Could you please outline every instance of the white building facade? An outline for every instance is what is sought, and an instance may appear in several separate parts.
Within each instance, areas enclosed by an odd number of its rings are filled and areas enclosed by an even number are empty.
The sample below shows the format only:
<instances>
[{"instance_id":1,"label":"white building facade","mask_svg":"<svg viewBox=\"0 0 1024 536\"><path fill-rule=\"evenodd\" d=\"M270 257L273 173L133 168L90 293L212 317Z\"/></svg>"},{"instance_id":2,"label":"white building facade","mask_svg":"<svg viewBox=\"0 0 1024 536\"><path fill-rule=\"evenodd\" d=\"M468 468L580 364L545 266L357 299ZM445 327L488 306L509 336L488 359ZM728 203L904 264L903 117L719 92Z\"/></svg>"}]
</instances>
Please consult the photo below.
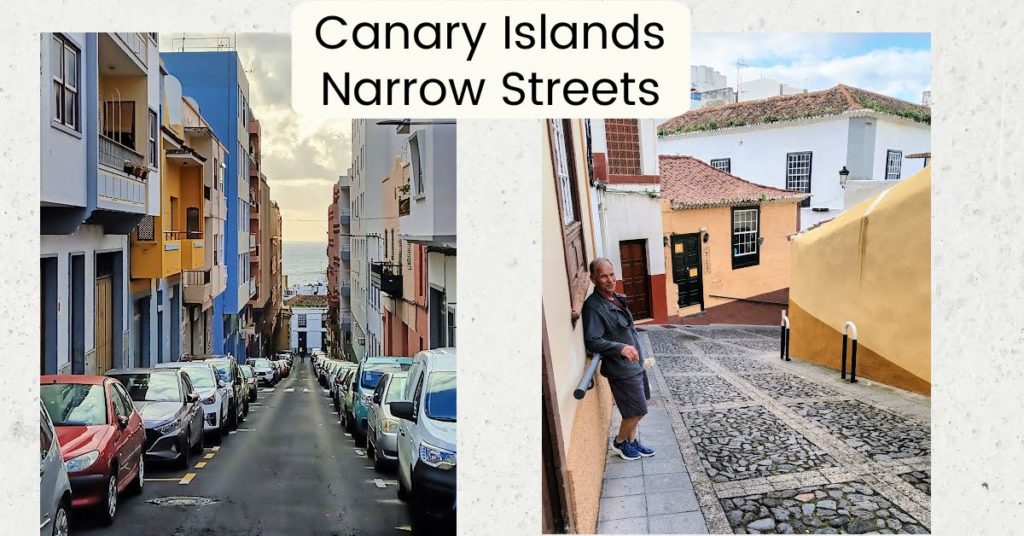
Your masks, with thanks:
<instances>
[{"instance_id":1,"label":"white building facade","mask_svg":"<svg viewBox=\"0 0 1024 536\"><path fill-rule=\"evenodd\" d=\"M801 230L837 215L845 208L845 190L840 183L840 170L847 169L849 181L874 181L881 189L915 173L924 166L920 160L905 159L904 155L930 151L930 111L923 106L845 86L838 86L829 90L763 101L743 102L722 108L689 112L660 125L659 154L688 155L702 160L717 168L759 184L810 193L811 197L801 208Z\"/></svg>"},{"instance_id":2,"label":"white building facade","mask_svg":"<svg viewBox=\"0 0 1024 536\"><path fill-rule=\"evenodd\" d=\"M323 305L301 305L303 301L296 302L292 301L288 303L291 310L289 333L291 350L298 353L309 354L316 350L321 350L324 344L328 309L326 300L321 300Z\"/></svg>"}]
</instances>

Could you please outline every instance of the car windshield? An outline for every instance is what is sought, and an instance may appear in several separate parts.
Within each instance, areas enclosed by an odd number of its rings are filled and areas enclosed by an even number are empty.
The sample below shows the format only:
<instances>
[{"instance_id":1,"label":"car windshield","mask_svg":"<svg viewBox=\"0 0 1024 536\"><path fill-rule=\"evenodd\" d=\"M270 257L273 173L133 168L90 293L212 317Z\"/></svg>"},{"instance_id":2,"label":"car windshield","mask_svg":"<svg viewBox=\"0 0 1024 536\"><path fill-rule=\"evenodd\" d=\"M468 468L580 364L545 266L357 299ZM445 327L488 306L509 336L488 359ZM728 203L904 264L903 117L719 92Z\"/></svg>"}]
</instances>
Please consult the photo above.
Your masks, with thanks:
<instances>
[{"instance_id":1,"label":"car windshield","mask_svg":"<svg viewBox=\"0 0 1024 536\"><path fill-rule=\"evenodd\" d=\"M182 367L188 376L196 390L203 391L215 388L217 385L212 370L208 367L188 366L190 367Z\"/></svg>"},{"instance_id":2,"label":"car windshield","mask_svg":"<svg viewBox=\"0 0 1024 536\"><path fill-rule=\"evenodd\" d=\"M363 388L372 390L376 388L376 386L383 374L391 370L397 369L397 366L389 364L377 364L375 365L365 365L360 378L360 383Z\"/></svg>"},{"instance_id":3,"label":"car windshield","mask_svg":"<svg viewBox=\"0 0 1024 536\"><path fill-rule=\"evenodd\" d=\"M242 370L242 375L247 379L252 377L253 375L253 371L250 366L247 365L245 366L240 367L241 372Z\"/></svg>"},{"instance_id":4,"label":"car windshield","mask_svg":"<svg viewBox=\"0 0 1024 536\"><path fill-rule=\"evenodd\" d=\"M47 384L40 387L40 397L56 426L81 426L104 425L108 423L106 398L103 385L71 384Z\"/></svg>"},{"instance_id":5,"label":"car windshield","mask_svg":"<svg viewBox=\"0 0 1024 536\"><path fill-rule=\"evenodd\" d=\"M228 363L223 361L207 361L215 368L220 379L227 383L231 383L230 372L230 367Z\"/></svg>"},{"instance_id":6,"label":"car windshield","mask_svg":"<svg viewBox=\"0 0 1024 536\"><path fill-rule=\"evenodd\" d=\"M144 373L111 375L124 385L132 400L138 402L177 402L181 400L180 388L177 373Z\"/></svg>"},{"instance_id":7,"label":"car windshield","mask_svg":"<svg viewBox=\"0 0 1024 536\"><path fill-rule=\"evenodd\" d=\"M251 364L255 367L264 368L268 368L272 366L269 360L264 358L259 359L251 360Z\"/></svg>"},{"instance_id":8,"label":"car windshield","mask_svg":"<svg viewBox=\"0 0 1024 536\"><path fill-rule=\"evenodd\" d=\"M402 400L405 386L406 386L407 376L398 376L393 378L386 393L384 402L396 400Z\"/></svg>"},{"instance_id":9,"label":"car windshield","mask_svg":"<svg viewBox=\"0 0 1024 536\"><path fill-rule=\"evenodd\" d=\"M451 422L456 422L456 372L440 371L431 374L427 384L427 392L425 404L426 415L433 420Z\"/></svg>"}]
</instances>

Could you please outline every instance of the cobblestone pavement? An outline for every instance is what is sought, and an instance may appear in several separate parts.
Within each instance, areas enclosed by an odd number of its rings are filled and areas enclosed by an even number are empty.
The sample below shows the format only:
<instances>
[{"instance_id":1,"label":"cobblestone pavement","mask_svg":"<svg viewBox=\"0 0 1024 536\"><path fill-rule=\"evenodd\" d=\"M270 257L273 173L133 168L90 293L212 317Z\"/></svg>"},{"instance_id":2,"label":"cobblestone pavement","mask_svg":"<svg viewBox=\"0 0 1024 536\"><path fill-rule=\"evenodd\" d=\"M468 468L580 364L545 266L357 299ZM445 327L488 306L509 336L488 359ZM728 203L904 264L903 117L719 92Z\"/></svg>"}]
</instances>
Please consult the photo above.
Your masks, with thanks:
<instances>
[{"instance_id":1,"label":"cobblestone pavement","mask_svg":"<svg viewBox=\"0 0 1024 536\"><path fill-rule=\"evenodd\" d=\"M663 402L709 533L928 533L930 524L930 399L862 379L856 385L841 381L836 371L794 359L788 362L779 359L778 330L743 326L691 326L666 329L650 326L640 337L656 364L649 375L665 395Z\"/></svg>"}]
</instances>

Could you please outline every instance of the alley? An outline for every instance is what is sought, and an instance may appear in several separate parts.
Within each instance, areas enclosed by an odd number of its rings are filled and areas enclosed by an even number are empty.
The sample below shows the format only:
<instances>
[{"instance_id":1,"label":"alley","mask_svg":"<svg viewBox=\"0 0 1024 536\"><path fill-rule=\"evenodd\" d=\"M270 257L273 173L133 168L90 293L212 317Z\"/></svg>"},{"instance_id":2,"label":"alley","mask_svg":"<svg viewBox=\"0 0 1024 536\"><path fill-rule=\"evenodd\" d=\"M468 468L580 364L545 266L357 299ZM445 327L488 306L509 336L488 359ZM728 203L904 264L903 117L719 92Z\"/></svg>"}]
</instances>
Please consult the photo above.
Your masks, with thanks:
<instances>
[{"instance_id":1,"label":"alley","mask_svg":"<svg viewBox=\"0 0 1024 536\"><path fill-rule=\"evenodd\" d=\"M601 503L599 533L663 532L685 522L690 532L694 514L701 513L708 532L851 533L927 533L930 526L930 409L927 398L862 379L852 385L839 379L838 372L797 360L779 360L777 328L734 326L678 327L647 327L642 340L656 360L651 377L655 394L651 411L668 417L649 421L642 435L660 440L658 456L633 463L609 456ZM681 457L685 467L672 474L673 482L653 482L656 474L663 480L670 460ZM677 501L667 510L662 496L665 489L697 501Z\"/></svg>"},{"instance_id":2,"label":"alley","mask_svg":"<svg viewBox=\"0 0 1024 536\"><path fill-rule=\"evenodd\" d=\"M342 429L329 399L317 382L309 361L296 360L294 373L272 388L261 388L258 402L251 405L249 417L218 446L207 446L204 456L197 457L187 471L148 467L143 495L123 498L113 527L100 527L86 515L73 519L72 532L85 534L166 535L216 534L221 535L291 534L296 535L370 535L409 534L406 506L397 499L393 472L378 473Z\"/></svg>"}]
</instances>

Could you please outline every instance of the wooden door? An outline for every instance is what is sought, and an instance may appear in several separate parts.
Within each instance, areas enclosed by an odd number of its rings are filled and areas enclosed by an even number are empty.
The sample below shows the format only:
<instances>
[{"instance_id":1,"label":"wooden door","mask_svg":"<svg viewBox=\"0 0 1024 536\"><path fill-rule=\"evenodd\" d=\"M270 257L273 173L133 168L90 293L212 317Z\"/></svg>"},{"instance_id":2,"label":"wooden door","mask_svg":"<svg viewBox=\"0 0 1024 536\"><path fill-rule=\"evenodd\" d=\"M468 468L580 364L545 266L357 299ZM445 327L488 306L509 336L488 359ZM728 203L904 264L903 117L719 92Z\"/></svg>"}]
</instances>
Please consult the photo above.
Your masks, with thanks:
<instances>
[{"instance_id":1,"label":"wooden door","mask_svg":"<svg viewBox=\"0 0 1024 536\"><path fill-rule=\"evenodd\" d=\"M627 304L635 319L651 318L651 313L648 266L645 240L620 241L620 254L622 274L623 290L627 298Z\"/></svg>"},{"instance_id":2,"label":"wooden door","mask_svg":"<svg viewBox=\"0 0 1024 536\"><path fill-rule=\"evenodd\" d=\"M680 235L673 235L671 241L672 254L671 252L673 282L678 285L678 306L683 307L698 304L703 308L702 272L700 254L700 233Z\"/></svg>"},{"instance_id":3,"label":"wooden door","mask_svg":"<svg viewBox=\"0 0 1024 536\"><path fill-rule=\"evenodd\" d=\"M96 374L102 374L113 367L113 339L112 328L113 324L112 285L112 276L101 276L96 279L95 328L95 340Z\"/></svg>"}]
</instances>

